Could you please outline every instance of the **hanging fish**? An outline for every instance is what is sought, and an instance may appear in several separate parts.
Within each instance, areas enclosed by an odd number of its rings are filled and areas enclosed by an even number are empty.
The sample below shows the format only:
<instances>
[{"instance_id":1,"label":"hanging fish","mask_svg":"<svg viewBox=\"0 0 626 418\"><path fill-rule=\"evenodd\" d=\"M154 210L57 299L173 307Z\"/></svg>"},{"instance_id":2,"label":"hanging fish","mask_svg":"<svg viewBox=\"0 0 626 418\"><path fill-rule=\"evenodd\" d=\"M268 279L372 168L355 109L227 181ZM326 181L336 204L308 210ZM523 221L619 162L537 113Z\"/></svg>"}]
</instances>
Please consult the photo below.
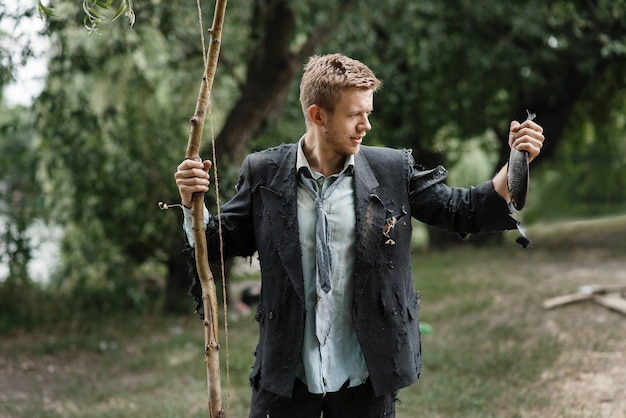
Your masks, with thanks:
<instances>
[{"instance_id":1,"label":"hanging fish","mask_svg":"<svg viewBox=\"0 0 626 418\"><path fill-rule=\"evenodd\" d=\"M511 148L508 161L507 184L512 205L516 210L520 210L525 206L529 185L529 156L527 151L520 151L514 148ZM526 110L528 115L527 120L533 120L537 115Z\"/></svg>"}]
</instances>

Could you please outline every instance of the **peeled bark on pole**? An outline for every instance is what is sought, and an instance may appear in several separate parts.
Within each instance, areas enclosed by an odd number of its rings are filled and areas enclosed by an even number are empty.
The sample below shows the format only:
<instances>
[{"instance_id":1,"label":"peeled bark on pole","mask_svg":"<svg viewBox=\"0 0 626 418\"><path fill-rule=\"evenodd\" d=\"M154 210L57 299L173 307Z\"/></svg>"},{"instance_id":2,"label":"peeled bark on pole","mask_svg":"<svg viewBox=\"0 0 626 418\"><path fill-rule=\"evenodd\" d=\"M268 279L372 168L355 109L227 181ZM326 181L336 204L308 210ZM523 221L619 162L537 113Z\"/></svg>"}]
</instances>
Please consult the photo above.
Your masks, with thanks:
<instances>
[{"instance_id":1,"label":"peeled bark on pole","mask_svg":"<svg viewBox=\"0 0 626 418\"><path fill-rule=\"evenodd\" d=\"M207 378L209 418L220 418L225 417L221 396L221 376L220 378L218 307L215 280L208 263L207 246L203 217L204 205L204 193L195 193L192 202L192 209L193 219L192 226L195 245L195 258L198 275L201 286L204 315L205 359ZM211 36L203 77L194 115L190 119L190 131L185 158L200 161L199 151L205 117L210 104L210 95L217 66L220 48L222 30L227 0L216 0L213 24L209 32Z\"/></svg>"}]
</instances>

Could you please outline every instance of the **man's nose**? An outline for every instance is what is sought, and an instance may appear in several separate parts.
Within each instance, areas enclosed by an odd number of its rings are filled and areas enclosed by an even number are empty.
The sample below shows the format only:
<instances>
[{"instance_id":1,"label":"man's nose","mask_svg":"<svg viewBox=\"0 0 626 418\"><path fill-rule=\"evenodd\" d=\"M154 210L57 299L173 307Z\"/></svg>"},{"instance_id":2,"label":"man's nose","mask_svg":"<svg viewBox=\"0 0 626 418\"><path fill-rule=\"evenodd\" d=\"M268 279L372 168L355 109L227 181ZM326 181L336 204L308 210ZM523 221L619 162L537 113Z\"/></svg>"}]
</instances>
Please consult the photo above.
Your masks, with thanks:
<instances>
[{"instance_id":1,"label":"man's nose","mask_svg":"<svg viewBox=\"0 0 626 418\"><path fill-rule=\"evenodd\" d=\"M364 116L360 122L359 128L363 131L370 131L372 127L367 116Z\"/></svg>"}]
</instances>

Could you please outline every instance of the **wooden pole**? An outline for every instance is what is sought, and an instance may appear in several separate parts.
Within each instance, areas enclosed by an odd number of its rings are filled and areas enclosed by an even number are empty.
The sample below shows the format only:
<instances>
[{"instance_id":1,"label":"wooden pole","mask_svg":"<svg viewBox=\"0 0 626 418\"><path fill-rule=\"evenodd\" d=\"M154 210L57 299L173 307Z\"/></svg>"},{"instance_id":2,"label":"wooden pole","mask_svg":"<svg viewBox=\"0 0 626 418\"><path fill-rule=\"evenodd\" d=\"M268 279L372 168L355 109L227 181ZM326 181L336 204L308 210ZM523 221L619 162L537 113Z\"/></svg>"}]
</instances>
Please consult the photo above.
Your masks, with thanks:
<instances>
[{"instance_id":1,"label":"wooden pole","mask_svg":"<svg viewBox=\"0 0 626 418\"><path fill-rule=\"evenodd\" d=\"M204 193L194 193L192 203L192 210L193 218L192 227L195 245L195 257L197 270L201 286L204 315L205 359L207 379L209 418L221 418L225 417L221 396L221 383L219 353L219 345L218 306L215 281L209 265L203 215L204 207ZM190 120L190 131L185 158L200 161L199 151L205 117L210 104L210 95L217 66L221 42L221 36L225 13L227 0L216 0L213 24L209 32L211 37L201 85L194 114Z\"/></svg>"}]
</instances>

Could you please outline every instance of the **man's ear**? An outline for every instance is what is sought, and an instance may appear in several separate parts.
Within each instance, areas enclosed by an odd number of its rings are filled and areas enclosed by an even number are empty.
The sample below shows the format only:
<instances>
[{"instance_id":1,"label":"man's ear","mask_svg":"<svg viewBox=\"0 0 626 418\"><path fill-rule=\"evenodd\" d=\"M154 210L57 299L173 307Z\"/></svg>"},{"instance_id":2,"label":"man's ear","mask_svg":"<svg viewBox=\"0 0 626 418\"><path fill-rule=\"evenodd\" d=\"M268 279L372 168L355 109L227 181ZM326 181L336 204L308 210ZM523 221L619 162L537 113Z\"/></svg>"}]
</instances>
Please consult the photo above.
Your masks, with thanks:
<instances>
[{"instance_id":1,"label":"man's ear","mask_svg":"<svg viewBox=\"0 0 626 418\"><path fill-rule=\"evenodd\" d=\"M312 123L319 127L324 127L326 123L326 118L327 116L326 111L319 106L315 104L308 107L308 116Z\"/></svg>"}]
</instances>

